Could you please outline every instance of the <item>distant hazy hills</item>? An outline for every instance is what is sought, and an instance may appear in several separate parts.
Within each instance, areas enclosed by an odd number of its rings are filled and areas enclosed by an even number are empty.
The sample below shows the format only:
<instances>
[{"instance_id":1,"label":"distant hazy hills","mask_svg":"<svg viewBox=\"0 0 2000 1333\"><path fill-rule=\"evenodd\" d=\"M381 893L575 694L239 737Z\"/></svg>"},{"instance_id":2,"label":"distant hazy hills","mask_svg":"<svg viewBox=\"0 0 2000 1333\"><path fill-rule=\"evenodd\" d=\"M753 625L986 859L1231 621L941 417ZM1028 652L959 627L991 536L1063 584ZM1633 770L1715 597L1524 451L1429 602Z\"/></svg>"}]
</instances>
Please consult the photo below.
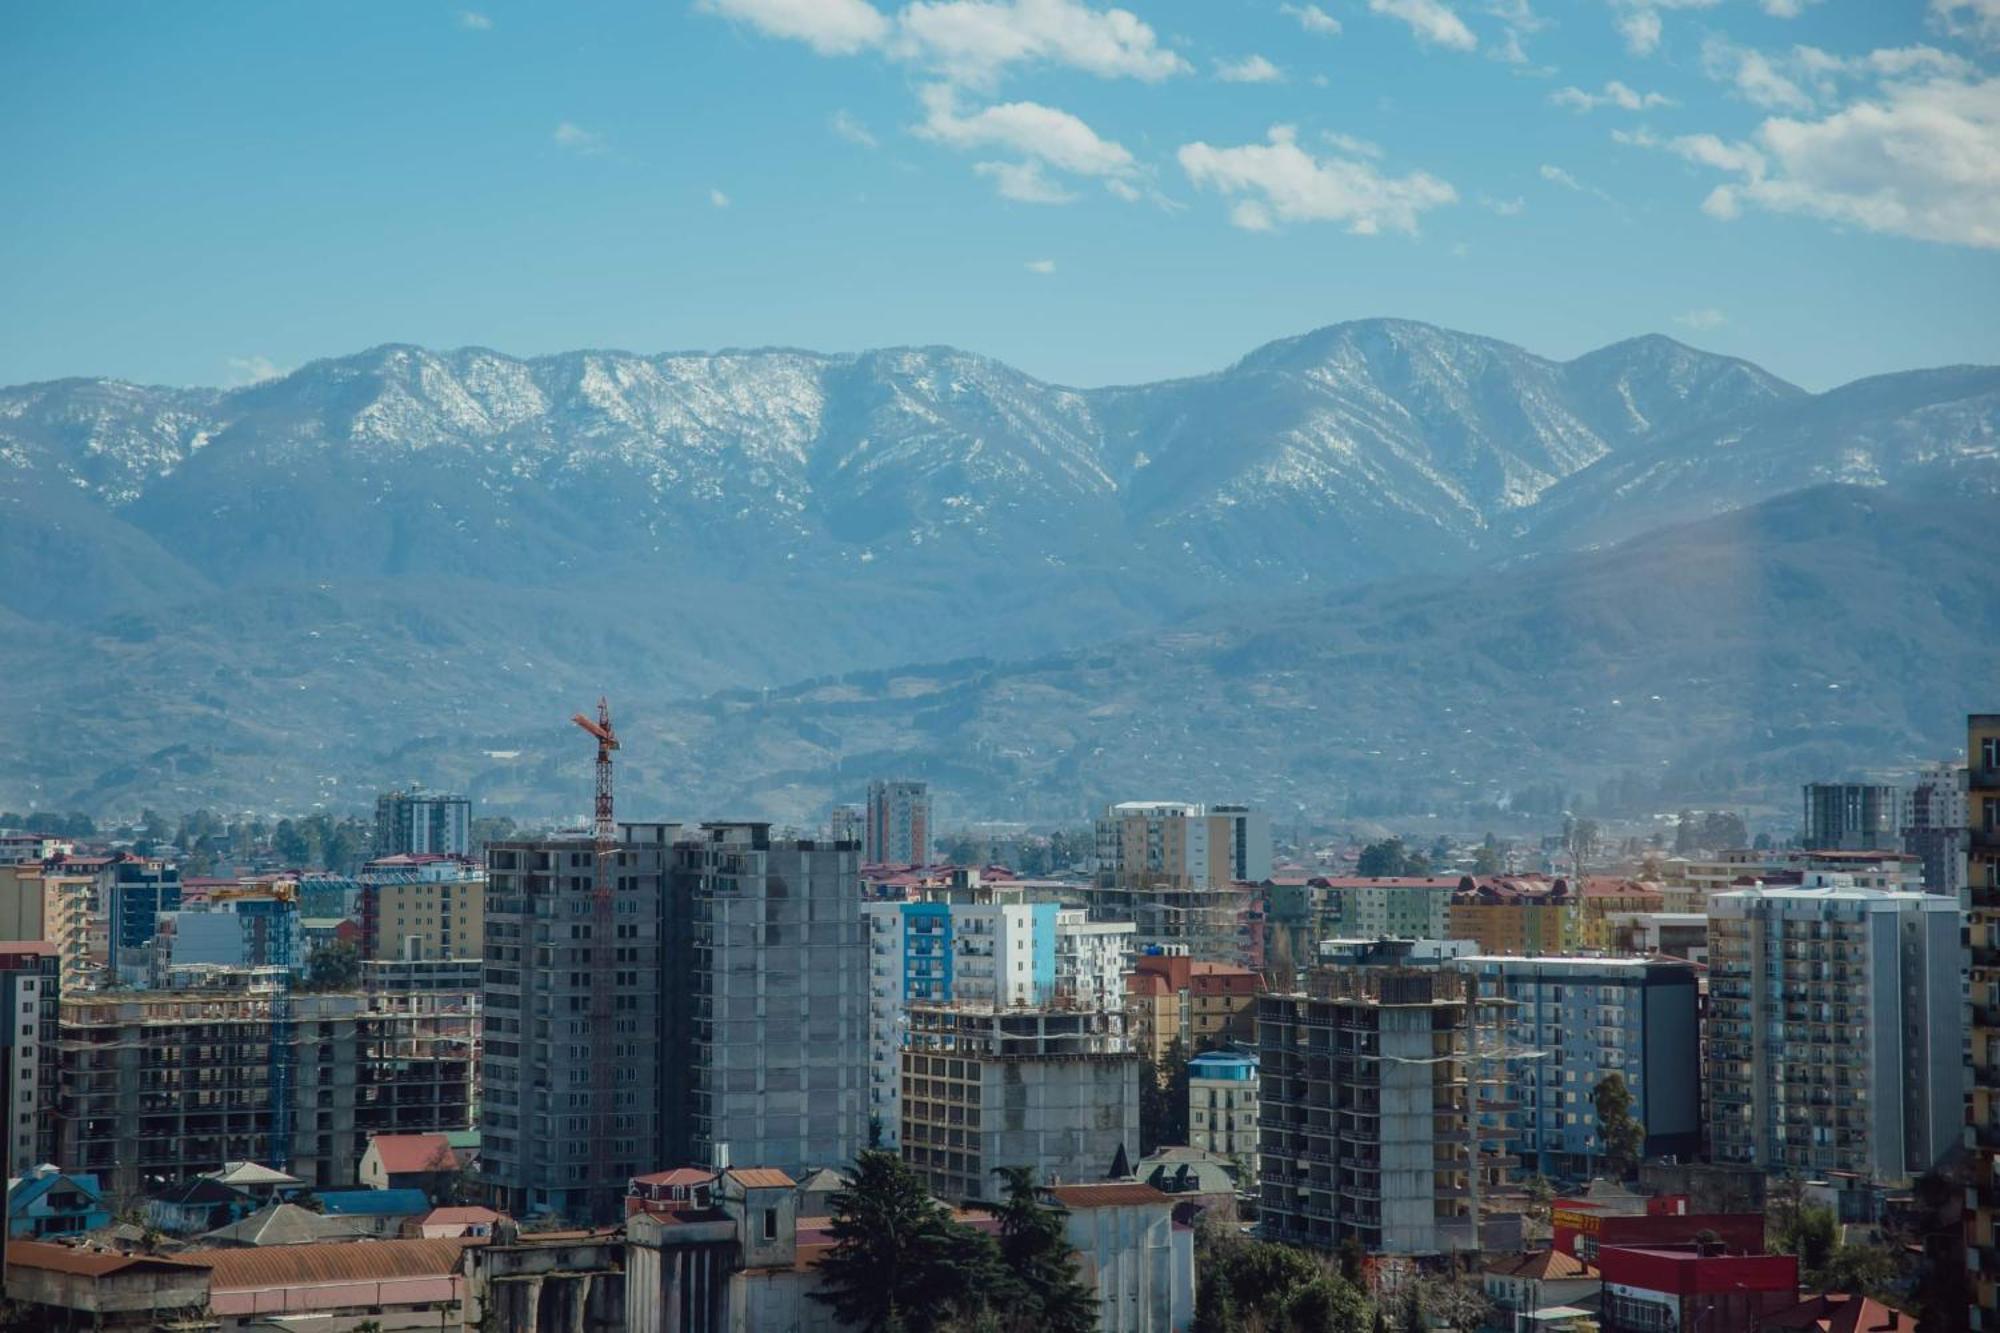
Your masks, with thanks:
<instances>
[{"instance_id":1,"label":"distant hazy hills","mask_svg":"<svg viewBox=\"0 0 2000 1333\"><path fill-rule=\"evenodd\" d=\"M877 769L927 770L981 811L1065 815L1104 792L1160 788L1330 810L1358 783L1424 801L1510 759L1603 776L1606 748L1643 744L1651 768L1774 748L1741 729L1755 693L1708 700L1739 732L1647 727L1637 710L1589 717L1572 744L1546 711L1564 671L1583 692L1670 656L1684 681L1787 677L1813 625L1888 639L1836 707L1780 729L1794 757L1935 748L1934 730L1976 681L1938 677L1939 698L1887 664L1953 661L1956 619L1911 610L1925 578L1951 585L1991 651L1996 563L1924 543L1984 541L1931 520L1954 495L1989 494L2000 434L2000 369L1962 368L1885 376L1811 396L1745 363L1647 336L1559 364L1491 340L1400 321L1366 321L1279 341L1210 376L1143 386L1073 391L953 349L640 356L592 352L533 359L387 346L228 393L72 380L0 390L0 678L10 681L0 802L49 806L343 803L381 779L456 781L523 809L579 809L582 777L558 719L603 687L634 721L629 778L656 807L800 817ZM1830 481L1863 482L1593 556L1563 555ZM1481 749L1417 727L1444 706L1477 712ZM1834 563L1828 599L1786 574L1806 552ZM1682 640L1625 663L1614 647L1669 628ZM1029 666L892 668L970 658ZM794 687L862 670L866 680Z\"/></svg>"}]
</instances>

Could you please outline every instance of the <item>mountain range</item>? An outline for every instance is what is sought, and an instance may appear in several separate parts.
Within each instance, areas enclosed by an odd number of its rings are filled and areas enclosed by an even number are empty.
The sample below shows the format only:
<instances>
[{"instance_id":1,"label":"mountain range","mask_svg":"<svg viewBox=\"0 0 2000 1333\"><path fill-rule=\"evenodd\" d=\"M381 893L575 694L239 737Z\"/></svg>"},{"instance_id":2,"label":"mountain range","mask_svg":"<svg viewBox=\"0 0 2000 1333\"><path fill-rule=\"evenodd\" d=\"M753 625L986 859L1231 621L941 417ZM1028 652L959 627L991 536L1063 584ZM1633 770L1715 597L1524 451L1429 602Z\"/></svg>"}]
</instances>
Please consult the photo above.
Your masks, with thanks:
<instances>
[{"instance_id":1,"label":"mountain range","mask_svg":"<svg viewBox=\"0 0 2000 1333\"><path fill-rule=\"evenodd\" d=\"M584 801L583 755L559 720L604 690L628 721L627 792L649 808L807 820L878 772L928 773L971 814L1074 818L1103 796L1162 790L1328 813L1360 796L1413 810L1503 794L1534 779L1603 783L1624 772L1727 770L1741 797L1780 791L1806 766L1898 763L1944 744L1948 719L2000 691L1959 636L1991 625L1997 589L1979 515L2000 470L2000 368L1962 367L1881 376L1812 395L1749 364L1649 335L1559 363L1497 341L1404 321L1371 319L1270 343L1216 374L1146 385L1067 389L953 348L541 356L384 346L228 392L72 379L0 390L0 674L12 683L0 804L86 809L349 806L392 779L466 786L499 809L573 811ZM1781 719L1815 637L1843 708ZM1669 727L1638 704L1693 707L1685 681L1735 682ZM1933 516L1971 507L1960 543ZM1445 715L1469 722L1456 743L1431 727ZM1627 649L1671 634L1671 652Z\"/></svg>"}]
</instances>

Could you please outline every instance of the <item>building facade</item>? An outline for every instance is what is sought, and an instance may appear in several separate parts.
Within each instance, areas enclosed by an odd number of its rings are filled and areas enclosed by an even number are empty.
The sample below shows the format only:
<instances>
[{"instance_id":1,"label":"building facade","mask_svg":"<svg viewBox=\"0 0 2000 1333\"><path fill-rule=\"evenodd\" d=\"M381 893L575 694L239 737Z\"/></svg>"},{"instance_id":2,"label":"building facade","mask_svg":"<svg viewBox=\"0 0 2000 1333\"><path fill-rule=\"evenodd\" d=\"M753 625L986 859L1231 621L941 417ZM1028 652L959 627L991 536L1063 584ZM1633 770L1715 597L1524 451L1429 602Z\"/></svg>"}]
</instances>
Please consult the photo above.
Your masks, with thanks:
<instances>
[{"instance_id":1,"label":"building facade","mask_svg":"<svg viewBox=\"0 0 2000 1333\"><path fill-rule=\"evenodd\" d=\"M877 779L870 782L866 810L864 857L871 864L925 865L930 861L931 801L927 783L922 781Z\"/></svg>"},{"instance_id":2,"label":"building facade","mask_svg":"<svg viewBox=\"0 0 2000 1333\"><path fill-rule=\"evenodd\" d=\"M1334 1251L1351 1235L1370 1253L1435 1254L1478 1247L1480 1197L1495 1165L1482 1156L1482 1145L1504 1142L1505 1130L1478 1126L1476 1104L1483 1091L1497 1085L1505 1063L1498 1003L1481 995L1474 975L1427 968L1315 968L1302 992L1266 994L1259 1000L1261 1229L1268 1238Z\"/></svg>"},{"instance_id":3,"label":"building facade","mask_svg":"<svg viewBox=\"0 0 2000 1333\"><path fill-rule=\"evenodd\" d=\"M5 1135L5 1167L10 1178L25 1176L36 1166L59 1159L52 1111L58 1082L59 1004L61 993L60 955L46 941L9 941L0 944L0 1050L0 1102L9 1112Z\"/></svg>"},{"instance_id":4,"label":"building facade","mask_svg":"<svg viewBox=\"0 0 2000 1333\"><path fill-rule=\"evenodd\" d=\"M443 1010L428 997L373 997L341 992L293 994L285 987L259 984L231 990L86 994L64 997L60 1007L60 1082L53 1115L57 1159L68 1169L95 1172L114 1198L130 1198L234 1161L259 1161L321 1188L351 1183L370 1135L464 1129L469 1122L474 1075L468 1015Z\"/></svg>"},{"instance_id":5,"label":"building facade","mask_svg":"<svg viewBox=\"0 0 2000 1333\"><path fill-rule=\"evenodd\" d=\"M1921 859L1925 891L1959 897L1967 887L1967 858L1970 828L1967 766L1957 763L1937 763L1922 768L1903 805L1902 851Z\"/></svg>"},{"instance_id":6,"label":"building facade","mask_svg":"<svg viewBox=\"0 0 2000 1333\"><path fill-rule=\"evenodd\" d=\"M1028 1165L1045 1185L1104 1179L1119 1159L1138 1160L1140 1058L1128 1048L1121 1014L1056 1007L995 1007L990 1005L921 1003L910 1006L910 1029L901 1053L902 1157L923 1179L930 1192L947 1201L993 1197L995 1168Z\"/></svg>"},{"instance_id":7,"label":"building facade","mask_svg":"<svg viewBox=\"0 0 2000 1333\"><path fill-rule=\"evenodd\" d=\"M361 954L370 959L432 959L477 958L483 955L485 871L460 856L423 855L381 857L364 867L359 877L358 914L362 929Z\"/></svg>"},{"instance_id":8,"label":"building facade","mask_svg":"<svg viewBox=\"0 0 2000 1333\"><path fill-rule=\"evenodd\" d=\"M1241 1185L1254 1189L1259 1135L1258 1119L1259 1097L1258 1065L1256 1055L1206 1051L1188 1062L1188 1146L1241 1162Z\"/></svg>"},{"instance_id":9,"label":"building facade","mask_svg":"<svg viewBox=\"0 0 2000 1333\"><path fill-rule=\"evenodd\" d=\"M1895 786L1860 783L1814 783L1803 786L1804 819L1801 845L1808 850L1856 851L1899 850L1901 845L1901 792Z\"/></svg>"},{"instance_id":10,"label":"building facade","mask_svg":"<svg viewBox=\"0 0 2000 1333\"><path fill-rule=\"evenodd\" d=\"M377 857L425 854L465 857L472 855L470 800L463 795L427 792L417 787L383 793L377 798L374 852Z\"/></svg>"},{"instance_id":11,"label":"building facade","mask_svg":"<svg viewBox=\"0 0 2000 1333\"><path fill-rule=\"evenodd\" d=\"M611 1217L628 1179L658 1161L661 1142L661 929L670 843L627 827L605 870L611 893L613 968L596 968L595 850L587 835L493 843L488 849L481 1007L485 1025L480 1098L481 1169L498 1207L518 1218L549 1214L577 1222ZM610 1061L597 1061L592 1033L593 975L604 977L612 1020Z\"/></svg>"},{"instance_id":12,"label":"building facade","mask_svg":"<svg viewBox=\"0 0 2000 1333\"><path fill-rule=\"evenodd\" d=\"M1242 924L1255 884L1271 876L1271 833L1268 815L1238 805L1205 806L1176 802L1132 802L1109 806L1095 827L1095 873L1088 904L1098 920L1128 920L1136 923L1138 945L1180 947L1200 958L1237 962L1243 953Z\"/></svg>"},{"instance_id":13,"label":"building facade","mask_svg":"<svg viewBox=\"0 0 2000 1333\"><path fill-rule=\"evenodd\" d=\"M1854 888L1839 877L1816 877L1797 887L1763 887L1715 895L1710 902L1707 1082L1713 1159L1809 1177L1830 1171L1848 1173L1879 1185L1901 1185L1933 1166L1960 1138L1965 1106L1960 921L1956 901L1934 895Z\"/></svg>"},{"instance_id":14,"label":"building facade","mask_svg":"<svg viewBox=\"0 0 2000 1333\"><path fill-rule=\"evenodd\" d=\"M1967 1145L1971 1155L1973 1178L1968 1194L1967 1249L1973 1293L1972 1326L1983 1331L2000 1330L2000 714L1972 714L1968 720L1967 802L1968 850L1967 875L1970 1021L1971 1025Z\"/></svg>"}]
</instances>

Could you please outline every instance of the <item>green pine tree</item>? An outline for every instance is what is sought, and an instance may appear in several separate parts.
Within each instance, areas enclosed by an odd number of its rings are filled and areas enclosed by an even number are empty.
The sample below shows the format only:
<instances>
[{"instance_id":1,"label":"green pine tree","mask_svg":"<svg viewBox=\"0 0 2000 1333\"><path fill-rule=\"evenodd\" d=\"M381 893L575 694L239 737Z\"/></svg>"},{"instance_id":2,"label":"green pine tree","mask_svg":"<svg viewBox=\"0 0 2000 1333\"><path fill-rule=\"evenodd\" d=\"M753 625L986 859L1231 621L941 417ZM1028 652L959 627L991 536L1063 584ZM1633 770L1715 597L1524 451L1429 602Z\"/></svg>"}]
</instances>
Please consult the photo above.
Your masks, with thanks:
<instances>
[{"instance_id":1,"label":"green pine tree","mask_svg":"<svg viewBox=\"0 0 2000 1333\"><path fill-rule=\"evenodd\" d=\"M1026 1321L1049 1333L1090 1333L1098 1327L1097 1299L1082 1282L1066 1236L1063 1210L1045 1205L1036 1197L1033 1168L1013 1165L994 1169L1003 1182L1004 1201L997 1211L1001 1226L999 1244L1000 1260L1010 1274Z\"/></svg>"},{"instance_id":2,"label":"green pine tree","mask_svg":"<svg viewBox=\"0 0 2000 1333\"><path fill-rule=\"evenodd\" d=\"M831 1199L831 1231L836 1244L820 1265L821 1287L811 1298L830 1307L843 1325L876 1333L897 1329L927 1333L979 1314L991 1294L1009 1285L992 1240L958 1223L925 1190L919 1178L892 1152L870 1149L859 1154L850 1184Z\"/></svg>"}]
</instances>

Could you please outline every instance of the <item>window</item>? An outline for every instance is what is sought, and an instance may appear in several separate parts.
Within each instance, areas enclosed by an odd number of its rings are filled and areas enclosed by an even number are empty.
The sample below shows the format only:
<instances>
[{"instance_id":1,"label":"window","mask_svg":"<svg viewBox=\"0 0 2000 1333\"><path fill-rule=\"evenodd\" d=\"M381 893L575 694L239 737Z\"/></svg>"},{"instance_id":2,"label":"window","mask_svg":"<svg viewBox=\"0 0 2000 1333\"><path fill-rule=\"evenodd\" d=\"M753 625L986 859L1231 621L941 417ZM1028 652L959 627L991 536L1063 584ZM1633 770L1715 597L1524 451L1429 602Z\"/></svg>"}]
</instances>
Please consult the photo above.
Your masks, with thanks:
<instances>
[{"instance_id":1,"label":"window","mask_svg":"<svg viewBox=\"0 0 2000 1333\"><path fill-rule=\"evenodd\" d=\"M763 1209L763 1239L768 1240L774 1240L777 1235L777 1222L778 1218L777 1209Z\"/></svg>"}]
</instances>

